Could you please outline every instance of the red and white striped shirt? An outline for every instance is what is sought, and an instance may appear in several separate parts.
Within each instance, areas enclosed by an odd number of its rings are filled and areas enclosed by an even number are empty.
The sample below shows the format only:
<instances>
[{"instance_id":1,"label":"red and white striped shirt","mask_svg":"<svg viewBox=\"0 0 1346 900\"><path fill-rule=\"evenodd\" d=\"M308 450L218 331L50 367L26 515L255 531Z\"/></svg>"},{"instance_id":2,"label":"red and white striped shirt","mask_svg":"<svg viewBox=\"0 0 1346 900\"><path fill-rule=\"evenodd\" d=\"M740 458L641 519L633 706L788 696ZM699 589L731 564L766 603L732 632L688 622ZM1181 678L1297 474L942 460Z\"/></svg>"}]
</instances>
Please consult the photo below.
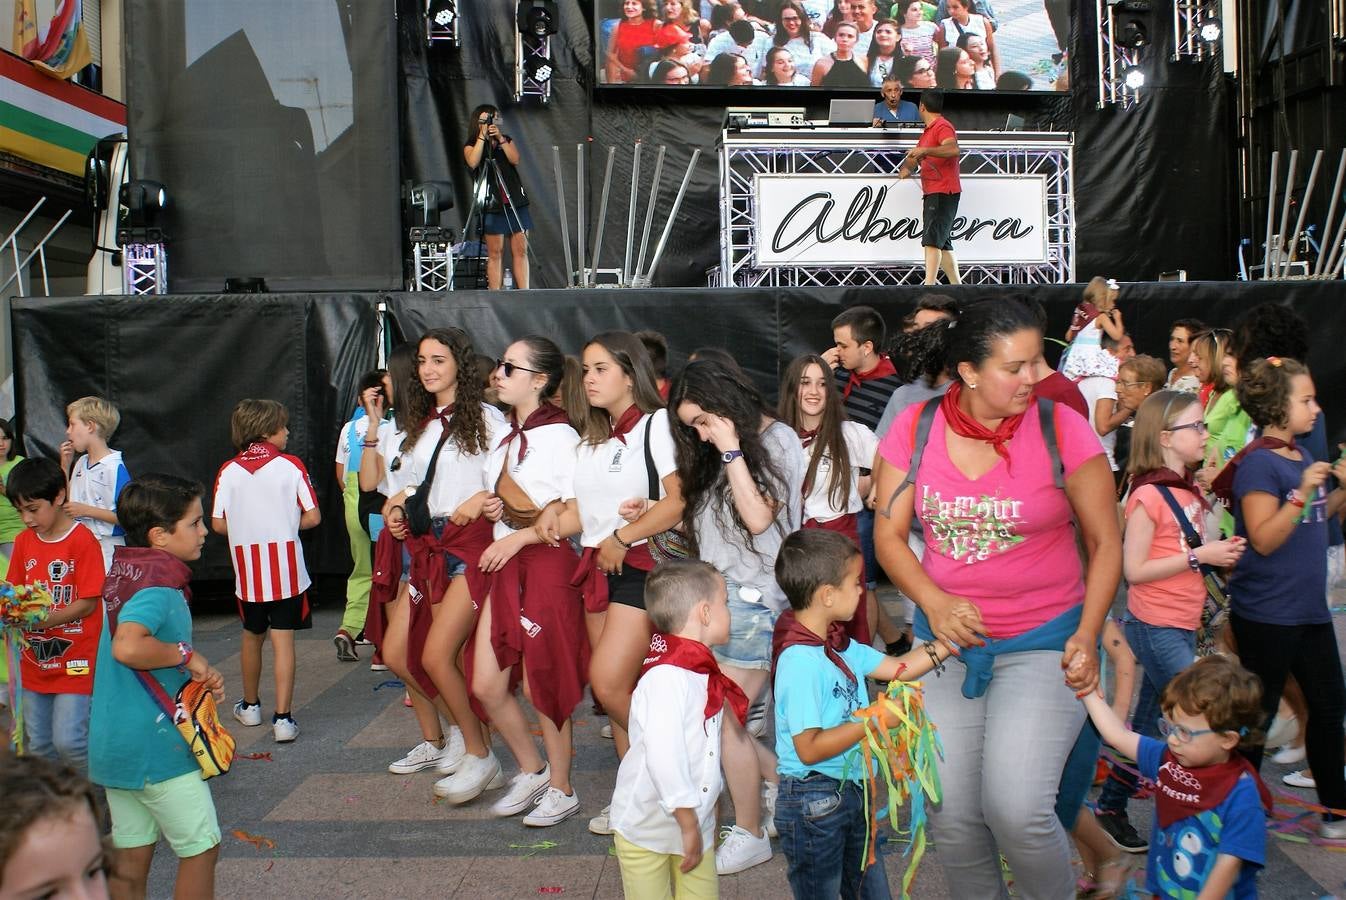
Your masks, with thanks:
<instances>
[{"instance_id":1,"label":"red and white striped shirt","mask_svg":"<svg viewBox=\"0 0 1346 900\"><path fill-rule=\"evenodd\" d=\"M268 602L299 595L311 584L298 538L301 513L317 506L317 497L304 464L294 456L280 453L274 446L264 442L253 445L224 464L217 475L212 516L226 519L236 582L236 596L246 602Z\"/></svg>"}]
</instances>

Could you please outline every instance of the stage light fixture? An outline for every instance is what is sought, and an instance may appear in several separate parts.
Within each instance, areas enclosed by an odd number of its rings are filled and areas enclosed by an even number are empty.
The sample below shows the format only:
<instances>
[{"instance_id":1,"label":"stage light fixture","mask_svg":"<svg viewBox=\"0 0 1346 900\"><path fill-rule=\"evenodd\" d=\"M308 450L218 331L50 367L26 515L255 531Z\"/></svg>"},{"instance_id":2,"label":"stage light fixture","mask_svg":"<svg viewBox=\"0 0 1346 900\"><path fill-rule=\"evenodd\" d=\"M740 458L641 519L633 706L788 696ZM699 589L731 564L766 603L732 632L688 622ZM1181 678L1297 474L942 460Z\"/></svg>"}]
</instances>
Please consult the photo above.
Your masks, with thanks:
<instances>
[{"instance_id":1,"label":"stage light fixture","mask_svg":"<svg viewBox=\"0 0 1346 900\"><path fill-rule=\"evenodd\" d=\"M427 17L433 25L446 29L452 25L457 17L456 0L432 0L428 6Z\"/></svg>"},{"instance_id":2,"label":"stage light fixture","mask_svg":"<svg viewBox=\"0 0 1346 900\"><path fill-rule=\"evenodd\" d=\"M1125 70L1123 74L1123 80L1126 87L1133 91L1137 91L1144 87L1146 79L1144 70L1139 65L1132 65Z\"/></svg>"},{"instance_id":3,"label":"stage light fixture","mask_svg":"<svg viewBox=\"0 0 1346 900\"><path fill-rule=\"evenodd\" d=\"M435 181L414 184L405 182L402 193L404 217L409 228L437 228L440 224L440 212L453 208L452 187L448 182Z\"/></svg>"},{"instance_id":4,"label":"stage light fixture","mask_svg":"<svg viewBox=\"0 0 1346 900\"><path fill-rule=\"evenodd\" d=\"M517 8L517 17L518 29L521 34L541 38L557 33L559 17L557 5L553 0L521 0Z\"/></svg>"},{"instance_id":5,"label":"stage light fixture","mask_svg":"<svg viewBox=\"0 0 1346 900\"><path fill-rule=\"evenodd\" d=\"M167 193L163 185L157 182L142 180L134 180L121 185L119 192L119 202L127 209L126 226L132 228L151 228L157 226L159 214L167 206Z\"/></svg>"},{"instance_id":6,"label":"stage light fixture","mask_svg":"<svg viewBox=\"0 0 1346 900\"><path fill-rule=\"evenodd\" d=\"M1118 46L1134 49L1138 49L1148 45L1150 41L1147 28L1140 20L1130 19L1123 22L1117 33L1116 42Z\"/></svg>"},{"instance_id":7,"label":"stage light fixture","mask_svg":"<svg viewBox=\"0 0 1346 900\"><path fill-rule=\"evenodd\" d=\"M1214 44L1220 41L1222 34L1222 26L1219 18L1213 13L1208 11L1203 16L1198 27L1198 34L1201 40L1209 44Z\"/></svg>"},{"instance_id":8,"label":"stage light fixture","mask_svg":"<svg viewBox=\"0 0 1346 900\"><path fill-rule=\"evenodd\" d=\"M533 55L528 58L525 67L525 74L527 78L540 86L546 84L553 75L555 67L554 63L549 57Z\"/></svg>"}]
</instances>

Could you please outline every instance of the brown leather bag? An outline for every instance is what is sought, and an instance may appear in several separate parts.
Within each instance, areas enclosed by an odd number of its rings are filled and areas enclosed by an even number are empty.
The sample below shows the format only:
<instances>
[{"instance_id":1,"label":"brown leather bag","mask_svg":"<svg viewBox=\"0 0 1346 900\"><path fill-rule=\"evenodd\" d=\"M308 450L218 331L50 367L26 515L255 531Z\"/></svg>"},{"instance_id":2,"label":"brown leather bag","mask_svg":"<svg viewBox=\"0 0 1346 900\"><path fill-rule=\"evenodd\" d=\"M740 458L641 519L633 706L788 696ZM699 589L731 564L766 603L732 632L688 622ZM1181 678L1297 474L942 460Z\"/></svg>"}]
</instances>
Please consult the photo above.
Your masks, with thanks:
<instances>
[{"instance_id":1,"label":"brown leather bag","mask_svg":"<svg viewBox=\"0 0 1346 900\"><path fill-rule=\"evenodd\" d=\"M494 489L495 493L501 500L504 506L503 521L516 531L531 528L541 515L541 509L536 507L526 493L508 473L507 463L502 469Z\"/></svg>"}]
</instances>

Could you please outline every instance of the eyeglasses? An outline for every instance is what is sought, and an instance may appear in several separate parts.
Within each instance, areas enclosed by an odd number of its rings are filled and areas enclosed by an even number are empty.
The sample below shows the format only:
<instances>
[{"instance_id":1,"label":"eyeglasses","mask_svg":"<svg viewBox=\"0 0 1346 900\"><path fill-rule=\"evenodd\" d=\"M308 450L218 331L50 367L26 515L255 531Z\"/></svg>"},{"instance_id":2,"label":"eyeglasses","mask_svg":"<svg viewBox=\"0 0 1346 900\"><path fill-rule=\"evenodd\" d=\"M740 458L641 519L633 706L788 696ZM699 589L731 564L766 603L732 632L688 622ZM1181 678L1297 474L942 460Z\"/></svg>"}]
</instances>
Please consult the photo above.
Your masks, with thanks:
<instances>
[{"instance_id":1,"label":"eyeglasses","mask_svg":"<svg viewBox=\"0 0 1346 900\"><path fill-rule=\"evenodd\" d=\"M1162 715L1158 720L1158 730L1164 738L1173 737L1181 744L1186 744L1199 735L1224 733L1232 729L1204 729L1194 730L1180 724L1173 723ZM1241 737L1247 734L1247 728L1240 728L1236 733Z\"/></svg>"},{"instance_id":2,"label":"eyeglasses","mask_svg":"<svg viewBox=\"0 0 1346 900\"><path fill-rule=\"evenodd\" d=\"M508 378L512 377L516 370L527 372L534 374L546 374L546 373L521 366L499 359L495 359L495 370L503 369L504 376Z\"/></svg>"},{"instance_id":3,"label":"eyeglasses","mask_svg":"<svg viewBox=\"0 0 1346 900\"><path fill-rule=\"evenodd\" d=\"M780 19L782 23L797 23L802 20L797 16L784 16Z\"/></svg>"},{"instance_id":4,"label":"eyeglasses","mask_svg":"<svg viewBox=\"0 0 1346 900\"><path fill-rule=\"evenodd\" d=\"M1188 429L1193 430L1200 434L1204 434L1208 432L1208 428L1204 420L1176 426L1164 430L1169 431L1170 433Z\"/></svg>"},{"instance_id":5,"label":"eyeglasses","mask_svg":"<svg viewBox=\"0 0 1346 900\"><path fill-rule=\"evenodd\" d=\"M1133 388L1141 386L1148 382L1142 381L1124 381L1120 380L1115 383L1120 387Z\"/></svg>"}]
</instances>

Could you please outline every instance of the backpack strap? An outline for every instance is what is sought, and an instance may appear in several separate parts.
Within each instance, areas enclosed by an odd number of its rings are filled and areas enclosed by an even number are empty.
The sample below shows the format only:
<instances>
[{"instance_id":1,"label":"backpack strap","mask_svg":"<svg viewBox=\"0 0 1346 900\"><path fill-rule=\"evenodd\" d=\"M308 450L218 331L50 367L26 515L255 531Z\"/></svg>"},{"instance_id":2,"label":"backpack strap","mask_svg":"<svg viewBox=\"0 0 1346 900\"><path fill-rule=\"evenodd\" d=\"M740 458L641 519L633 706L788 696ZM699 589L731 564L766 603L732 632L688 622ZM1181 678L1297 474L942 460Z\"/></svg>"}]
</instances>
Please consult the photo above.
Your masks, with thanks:
<instances>
[{"instance_id":1,"label":"backpack strap","mask_svg":"<svg viewBox=\"0 0 1346 900\"><path fill-rule=\"evenodd\" d=\"M660 499L659 494L659 482L650 442L653 414L648 414L644 437L644 460L647 473L647 495L652 502L656 502Z\"/></svg>"},{"instance_id":2,"label":"backpack strap","mask_svg":"<svg viewBox=\"0 0 1346 900\"><path fill-rule=\"evenodd\" d=\"M899 487L898 495L909 486L913 486L933 424L934 418L943 399L942 395L931 398L925 402L913 428L913 436L912 451L908 470L903 484Z\"/></svg>"},{"instance_id":3,"label":"backpack strap","mask_svg":"<svg viewBox=\"0 0 1346 900\"><path fill-rule=\"evenodd\" d=\"M1054 410L1054 401L1041 396L1037 400L1041 429L1051 465L1053 484L1058 490L1064 490L1065 486L1064 467L1060 452Z\"/></svg>"},{"instance_id":4,"label":"backpack strap","mask_svg":"<svg viewBox=\"0 0 1346 900\"><path fill-rule=\"evenodd\" d=\"M176 723L181 713L180 707L176 701L170 697L162 686L147 670L136 670L135 674L143 687L157 706L161 709L171 722Z\"/></svg>"},{"instance_id":5,"label":"backpack strap","mask_svg":"<svg viewBox=\"0 0 1346 900\"><path fill-rule=\"evenodd\" d=\"M1160 495L1164 499L1183 534L1189 547L1194 550L1203 544L1203 540L1196 530L1169 488L1164 485L1155 485ZM1215 567L1200 563L1200 568L1203 575L1210 575L1216 572Z\"/></svg>"}]
</instances>

